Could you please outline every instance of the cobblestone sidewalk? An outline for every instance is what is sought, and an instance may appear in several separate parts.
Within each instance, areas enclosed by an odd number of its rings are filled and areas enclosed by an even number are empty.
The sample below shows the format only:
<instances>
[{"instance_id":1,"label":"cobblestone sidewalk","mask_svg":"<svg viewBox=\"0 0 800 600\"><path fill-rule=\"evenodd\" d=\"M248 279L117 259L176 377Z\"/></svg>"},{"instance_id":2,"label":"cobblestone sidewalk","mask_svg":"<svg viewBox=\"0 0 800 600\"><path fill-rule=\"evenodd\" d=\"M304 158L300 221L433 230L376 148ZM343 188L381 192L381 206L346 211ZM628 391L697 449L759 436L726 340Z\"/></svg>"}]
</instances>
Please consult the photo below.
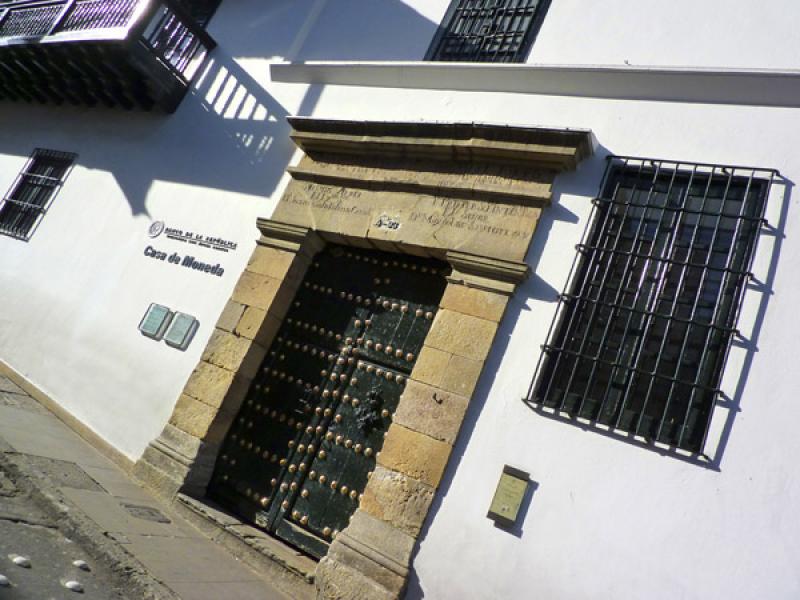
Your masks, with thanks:
<instances>
[{"instance_id":1,"label":"cobblestone sidewalk","mask_svg":"<svg viewBox=\"0 0 800 600\"><path fill-rule=\"evenodd\" d=\"M288 598L237 559L202 534L128 476L11 381L0 374L0 482L4 483L0 495L0 574L9 578L11 586L3 586L0 578L0 600L82 597L63 586L68 581L79 580L86 598L215 600L225 598L240 600L284 600ZM23 554L16 547L31 555L31 569L15 566L9 554ZM91 572L82 571L71 563L83 558L93 567ZM26 519L32 523L20 530Z\"/></svg>"}]
</instances>

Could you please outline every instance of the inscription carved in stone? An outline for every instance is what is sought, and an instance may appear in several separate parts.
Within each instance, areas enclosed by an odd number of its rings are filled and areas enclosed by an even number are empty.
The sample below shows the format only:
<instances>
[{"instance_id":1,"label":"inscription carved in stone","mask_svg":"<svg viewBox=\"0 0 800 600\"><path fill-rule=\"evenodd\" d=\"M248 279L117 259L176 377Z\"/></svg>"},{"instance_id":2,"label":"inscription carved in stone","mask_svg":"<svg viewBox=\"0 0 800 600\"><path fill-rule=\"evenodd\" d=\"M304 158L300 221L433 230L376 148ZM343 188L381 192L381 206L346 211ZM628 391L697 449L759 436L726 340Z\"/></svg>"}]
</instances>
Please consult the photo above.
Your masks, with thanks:
<instances>
[{"instance_id":1,"label":"inscription carved in stone","mask_svg":"<svg viewBox=\"0 0 800 600\"><path fill-rule=\"evenodd\" d=\"M523 260L541 210L537 207L518 204L505 204L490 200L469 199L420 193L364 189L295 180L291 182L272 218L277 221L310 227L319 231L337 233L348 236L389 241L433 248L450 249L509 260ZM394 228L383 226L387 214L393 220L406 226Z\"/></svg>"},{"instance_id":2,"label":"inscription carved in stone","mask_svg":"<svg viewBox=\"0 0 800 600\"><path fill-rule=\"evenodd\" d=\"M466 200L434 197L432 203L433 210L424 210L411 212L410 219L411 223L423 223L436 227L451 227L458 230L463 230L481 233L492 236L504 237L512 239L523 239L531 233L519 228L499 226L497 222L499 218L511 217L516 218L524 218L526 208L520 206L496 204Z\"/></svg>"},{"instance_id":3,"label":"inscription carved in stone","mask_svg":"<svg viewBox=\"0 0 800 600\"><path fill-rule=\"evenodd\" d=\"M283 199L295 205L309 207L315 209L359 216L370 215L369 209L358 204L362 196L361 190L341 187L333 189L327 187L309 186L300 193L287 194Z\"/></svg>"},{"instance_id":4,"label":"inscription carved in stone","mask_svg":"<svg viewBox=\"0 0 800 600\"><path fill-rule=\"evenodd\" d=\"M518 202L540 206L549 202L553 171L528 166L434 160L370 158L360 157L356 160L344 161L337 157L317 154L313 157L305 156L299 166L289 169L296 179L372 189L401 190L419 189L425 193L434 193L438 189L459 197L497 196L502 203L513 199Z\"/></svg>"}]
</instances>

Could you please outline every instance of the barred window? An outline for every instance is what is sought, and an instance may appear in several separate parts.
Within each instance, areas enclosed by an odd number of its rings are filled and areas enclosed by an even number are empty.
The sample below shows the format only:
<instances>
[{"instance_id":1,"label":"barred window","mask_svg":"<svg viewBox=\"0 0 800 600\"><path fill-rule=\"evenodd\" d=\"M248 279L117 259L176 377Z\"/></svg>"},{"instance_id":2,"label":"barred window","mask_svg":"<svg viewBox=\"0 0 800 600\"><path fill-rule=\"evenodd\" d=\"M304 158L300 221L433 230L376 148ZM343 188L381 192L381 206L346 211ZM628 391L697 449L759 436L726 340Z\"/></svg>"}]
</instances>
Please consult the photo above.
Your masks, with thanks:
<instances>
[{"instance_id":1,"label":"barred window","mask_svg":"<svg viewBox=\"0 0 800 600\"><path fill-rule=\"evenodd\" d=\"M23 170L0 205L0 234L26 240L30 237L52 201L58 189L65 179L76 155L49 150L36 149Z\"/></svg>"},{"instance_id":2,"label":"barred window","mask_svg":"<svg viewBox=\"0 0 800 600\"><path fill-rule=\"evenodd\" d=\"M426 60L441 61L489 62L524 62L550 0L453 0L429 49Z\"/></svg>"},{"instance_id":3,"label":"barred window","mask_svg":"<svg viewBox=\"0 0 800 600\"><path fill-rule=\"evenodd\" d=\"M612 157L585 239L578 247L578 257L567 293L563 293L529 400L544 410L580 418L694 454L702 451L727 354L752 261L773 172L741 168Z\"/></svg>"}]
</instances>

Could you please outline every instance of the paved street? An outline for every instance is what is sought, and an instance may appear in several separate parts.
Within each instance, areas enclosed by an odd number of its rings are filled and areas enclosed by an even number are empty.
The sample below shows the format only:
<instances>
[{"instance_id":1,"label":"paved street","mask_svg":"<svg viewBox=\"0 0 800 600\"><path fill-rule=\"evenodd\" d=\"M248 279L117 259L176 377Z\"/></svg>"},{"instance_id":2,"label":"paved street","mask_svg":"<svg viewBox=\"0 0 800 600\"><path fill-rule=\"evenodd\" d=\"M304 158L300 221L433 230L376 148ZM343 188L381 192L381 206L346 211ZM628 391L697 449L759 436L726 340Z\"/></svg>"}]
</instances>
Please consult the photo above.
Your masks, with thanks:
<instances>
[{"instance_id":1,"label":"paved street","mask_svg":"<svg viewBox=\"0 0 800 600\"><path fill-rule=\"evenodd\" d=\"M7 378L0 375L0 562L0 571L12 585L0 588L0 600L41 600L79 598L119 600L146 598L196 600L217 600L224 597L240 600L286 600L285 596L237 559L204 536L87 443ZM30 569L15 565L9 555L20 555L31 559ZM78 581L84 589L82 594L63 587L67 581ZM91 570L85 571L71 564L76 560L86 560Z\"/></svg>"},{"instance_id":2,"label":"paved street","mask_svg":"<svg viewBox=\"0 0 800 600\"><path fill-rule=\"evenodd\" d=\"M71 581L80 584L83 598L117 600L125 598L116 588L113 578L105 567L91 560L83 548L59 532L56 522L35 506L28 494L18 486L0 469L0 572L11 584L0 588L0 600L43 600L79 597L79 593L70 590L64 585ZM30 559L30 566L26 568L16 565L12 560L16 555ZM83 560L87 563L88 571L73 565L75 560Z\"/></svg>"}]
</instances>

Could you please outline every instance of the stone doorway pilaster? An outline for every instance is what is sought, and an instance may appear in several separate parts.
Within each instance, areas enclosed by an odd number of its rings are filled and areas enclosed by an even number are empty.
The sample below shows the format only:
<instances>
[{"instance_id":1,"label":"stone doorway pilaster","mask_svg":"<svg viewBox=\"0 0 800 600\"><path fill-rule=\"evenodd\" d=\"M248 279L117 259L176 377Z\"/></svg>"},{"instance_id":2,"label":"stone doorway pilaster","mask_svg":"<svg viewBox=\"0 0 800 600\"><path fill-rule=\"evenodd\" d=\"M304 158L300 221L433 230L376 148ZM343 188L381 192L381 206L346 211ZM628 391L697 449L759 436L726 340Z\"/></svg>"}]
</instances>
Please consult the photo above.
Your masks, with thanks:
<instances>
[{"instance_id":1,"label":"stone doorway pilaster","mask_svg":"<svg viewBox=\"0 0 800 600\"><path fill-rule=\"evenodd\" d=\"M259 219L260 240L214 330L200 362L189 379L161 436L152 442L135 468L138 475L167 497L180 490L202 497L208 484L219 447L311 261L325 241L443 259L453 267L441 304L404 392L358 509L317 567L316 582L319 598L398 598L405 588L413 549L431 505L510 296L530 270L524 261L542 209L549 203L556 174L574 168L591 150L590 132L464 124L385 123L292 119L294 142L306 153L297 166L288 168L292 179L271 219Z\"/></svg>"}]
</instances>

